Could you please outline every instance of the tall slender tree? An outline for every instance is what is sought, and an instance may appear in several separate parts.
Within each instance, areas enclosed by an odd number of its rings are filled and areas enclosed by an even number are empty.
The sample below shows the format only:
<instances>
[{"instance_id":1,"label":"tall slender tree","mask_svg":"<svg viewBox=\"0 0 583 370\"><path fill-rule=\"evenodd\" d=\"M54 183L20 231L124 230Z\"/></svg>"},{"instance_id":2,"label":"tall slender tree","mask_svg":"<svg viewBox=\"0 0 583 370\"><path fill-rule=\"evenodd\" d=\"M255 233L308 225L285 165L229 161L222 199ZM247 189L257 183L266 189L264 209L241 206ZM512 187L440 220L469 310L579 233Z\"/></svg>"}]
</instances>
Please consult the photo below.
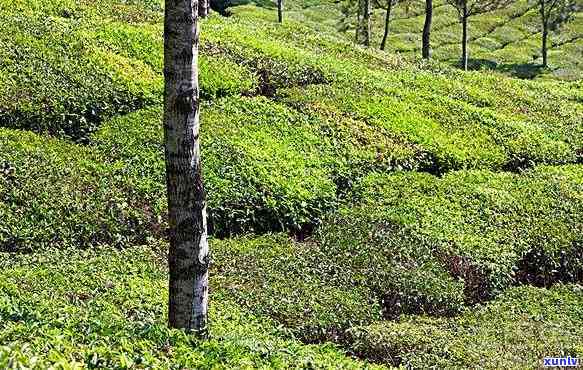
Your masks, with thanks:
<instances>
[{"instance_id":1,"label":"tall slender tree","mask_svg":"<svg viewBox=\"0 0 583 370\"><path fill-rule=\"evenodd\" d=\"M460 22L462 26L462 38L461 43L462 45L461 66L464 70L468 70L468 41L469 37L468 28L468 22L470 17L474 15L490 12L505 7L514 1L512 0L448 0L446 1L457 10Z\"/></svg>"},{"instance_id":2,"label":"tall slender tree","mask_svg":"<svg viewBox=\"0 0 583 370\"><path fill-rule=\"evenodd\" d=\"M425 59L430 59L431 55L430 35L432 22L433 10L433 0L425 0L425 18L422 37L422 57Z\"/></svg>"},{"instance_id":3,"label":"tall slender tree","mask_svg":"<svg viewBox=\"0 0 583 370\"><path fill-rule=\"evenodd\" d=\"M388 37L390 29L390 25L391 13L393 8L398 2L398 0L385 0L384 5L381 1L377 0L375 2L376 7L384 9L386 11L385 16L384 34L380 46L380 50L385 50Z\"/></svg>"},{"instance_id":4,"label":"tall slender tree","mask_svg":"<svg viewBox=\"0 0 583 370\"><path fill-rule=\"evenodd\" d=\"M370 46L371 32L372 1L373 0L358 0L358 11L357 15L358 22L356 32L356 42L362 44L366 46Z\"/></svg>"},{"instance_id":5,"label":"tall slender tree","mask_svg":"<svg viewBox=\"0 0 583 370\"><path fill-rule=\"evenodd\" d=\"M548 36L550 30L558 30L561 25L571 20L576 12L581 8L581 4L578 4L576 0L538 0L539 10L542 27L542 40L541 50L543 67L548 67Z\"/></svg>"},{"instance_id":6,"label":"tall slender tree","mask_svg":"<svg viewBox=\"0 0 583 370\"><path fill-rule=\"evenodd\" d=\"M164 73L165 77L164 110L164 123L165 151L170 243L169 254L169 323L171 327L189 330L204 334L207 329L208 283L209 249L207 239L206 204L201 172L199 137L200 122L199 117L198 53L199 41L199 18L208 15L209 7L207 0L165 0L164 40Z\"/></svg>"},{"instance_id":7,"label":"tall slender tree","mask_svg":"<svg viewBox=\"0 0 583 370\"><path fill-rule=\"evenodd\" d=\"M281 23L283 22L283 0L277 0L278 19L278 22Z\"/></svg>"}]
</instances>

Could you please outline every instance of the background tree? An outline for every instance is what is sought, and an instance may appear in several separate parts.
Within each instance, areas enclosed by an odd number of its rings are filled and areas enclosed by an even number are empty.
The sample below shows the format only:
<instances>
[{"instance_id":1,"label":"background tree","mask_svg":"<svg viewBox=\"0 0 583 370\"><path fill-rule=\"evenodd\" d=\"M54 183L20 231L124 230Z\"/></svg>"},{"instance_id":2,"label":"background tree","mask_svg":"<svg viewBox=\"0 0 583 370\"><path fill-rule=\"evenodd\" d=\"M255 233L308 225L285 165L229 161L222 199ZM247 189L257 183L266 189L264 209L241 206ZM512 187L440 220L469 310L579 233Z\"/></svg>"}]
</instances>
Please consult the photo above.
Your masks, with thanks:
<instances>
[{"instance_id":1,"label":"background tree","mask_svg":"<svg viewBox=\"0 0 583 370\"><path fill-rule=\"evenodd\" d=\"M431 27L432 23L433 7L433 0L425 0L425 18L422 37L422 57L425 59L429 59L431 55L430 36Z\"/></svg>"},{"instance_id":2,"label":"background tree","mask_svg":"<svg viewBox=\"0 0 583 370\"><path fill-rule=\"evenodd\" d=\"M539 12L541 17L542 31L542 41L541 50L543 61L543 67L548 67L548 48L547 44L548 40L548 34L550 30L558 30L561 25L571 20L581 6L574 0L538 0Z\"/></svg>"},{"instance_id":3,"label":"background tree","mask_svg":"<svg viewBox=\"0 0 583 370\"><path fill-rule=\"evenodd\" d=\"M199 96L198 73L199 17L207 16L209 7L207 0L165 0L164 40L164 73L165 77L164 120L166 175L170 234L169 265L169 326L205 333L207 326L208 280L209 255L207 237L206 212L206 204L201 173L201 166L199 142Z\"/></svg>"},{"instance_id":4,"label":"background tree","mask_svg":"<svg viewBox=\"0 0 583 370\"><path fill-rule=\"evenodd\" d=\"M283 0L277 0L278 19L278 22L281 23L283 22Z\"/></svg>"},{"instance_id":5,"label":"background tree","mask_svg":"<svg viewBox=\"0 0 583 370\"><path fill-rule=\"evenodd\" d=\"M358 0L357 15L357 20L358 20L356 32L356 42L366 46L370 46L371 32L372 0Z\"/></svg>"},{"instance_id":6,"label":"background tree","mask_svg":"<svg viewBox=\"0 0 583 370\"><path fill-rule=\"evenodd\" d=\"M375 0L375 7L383 9L386 11L385 16L384 34L380 46L380 50L385 50L387 39L389 34L390 26L390 20L392 8L398 3L398 0L383 0Z\"/></svg>"},{"instance_id":7,"label":"background tree","mask_svg":"<svg viewBox=\"0 0 583 370\"><path fill-rule=\"evenodd\" d=\"M510 4L513 0L446 0L450 5L454 6L458 13L460 22L462 25L462 40L461 42L462 46L461 65L464 70L468 70L468 21L471 16L489 12L502 8Z\"/></svg>"}]
</instances>

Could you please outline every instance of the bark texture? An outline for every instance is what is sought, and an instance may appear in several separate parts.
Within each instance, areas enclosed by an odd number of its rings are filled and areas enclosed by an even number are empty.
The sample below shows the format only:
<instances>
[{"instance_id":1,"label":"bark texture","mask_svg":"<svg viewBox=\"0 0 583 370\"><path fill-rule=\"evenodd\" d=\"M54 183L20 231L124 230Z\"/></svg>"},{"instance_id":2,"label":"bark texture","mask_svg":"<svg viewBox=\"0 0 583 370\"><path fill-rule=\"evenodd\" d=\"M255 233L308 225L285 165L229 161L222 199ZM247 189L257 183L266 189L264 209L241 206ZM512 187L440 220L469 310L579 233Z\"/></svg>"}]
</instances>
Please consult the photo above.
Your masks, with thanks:
<instances>
[{"instance_id":1,"label":"bark texture","mask_svg":"<svg viewBox=\"0 0 583 370\"><path fill-rule=\"evenodd\" d=\"M433 4L432 0L426 0L425 15L425 19L422 37L422 56L424 59L428 59L431 57L430 34L431 30L433 9Z\"/></svg>"},{"instance_id":2,"label":"bark texture","mask_svg":"<svg viewBox=\"0 0 583 370\"><path fill-rule=\"evenodd\" d=\"M356 43L362 44L366 46L370 46L371 30L371 22L372 4L372 0L359 0L358 5L358 22L356 32Z\"/></svg>"},{"instance_id":3,"label":"bark texture","mask_svg":"<svg viewBox=\"0 0 583 370\"><path fill-rule=\"evenodd\" d=\"M207 17L210 11L210 0L199 0L198 3L198 13L199 17Z\"/></svg>"},{"instance_id":4,"label":"bark texture","mask_svg":"<svg viewBox=\"0 0 583 370\"><path fill-rule=\"evenodd\" d=\"M366 46L370 46L371 32L371 24L372 4L372 0L364 0L365 7L364 12L364 45Z\"/></svg>"},{"instance_id":5,"label":"bark texture","mask_svg":"<svg viewBox=\"0 0 583 370\"><path fill-rule=\"evenodd\" d=\"M198 71L199 17L208 14L208 1L188 0L166 0L165 4L164 45L165 103L164 120L166 174L170 232L169 267L169 323L171 327L192 330L203 334L207 331L208 282L209 250L207 241L206 204L202 180L199 141L199 96Z\"/></svg>"},{"instance_id":6,"label":"bark texture","mask_svg":"<svg viewBox=\"0 0 583 370\"><path fill-rule=\"evenodd\" d=\"M389 34L390 25L391 9L392 11L393 0L388 0L387 5L385 20L385 23L384 34L381 42L380 49L385 51L387 39Z\"/></svg>"},{"instance_id":7,"label":"bark texture","mask_svg":"<svg viewBox=\"0 0 583 370\"><path fill-rule=\"evenodd\" d=\"M467 6L464 5L462 12L462 49L461 64L464 71L468 71L468 17Z\"/></svg>"},{"instance_id":8,"label":"bark texture","mask_svg":"<svg viewBox=\"0 0 583 370\"><path fill-rule=\"evenodd\" d=\"M547 44L548 36L548 28L545 24L542 35L542 44L541 48L543 63L543 67L548 67L548 48Z\"/></svg>"},{"instance_id":9,"label":"bark texture","mask_svg":"<svg viewBox=\"0 0 583 370\"><path fill-rule=\"evenodd\" d=\"M355 39L356 43L361 43L362 23L364 4L364 0L358 0L357 9L357 22L356 26Z\"/></svg>"},{"instance_id":10,"label":"bark texture","mask_svg":"<svg viewBox=\"0 0 583 370\"><path fill-rule=\"evenodd\" d=\"M543 67L548 67L548 49L547 45L548 33L548 22L549 18L546 11L545 0L540 0L540 12L542 24L542 39L541 52L543 60Z\"/></svg>"},{"instance_id":11,"label":"bark texture","mask_svg":"<svg viewBox=\"0 0 583 370\"><path fill-rule=\"evenodd\" d=\"M281 23L283 22L283 0L277 0L278 14L278 22Z\"/></svg>"}]
</instances>

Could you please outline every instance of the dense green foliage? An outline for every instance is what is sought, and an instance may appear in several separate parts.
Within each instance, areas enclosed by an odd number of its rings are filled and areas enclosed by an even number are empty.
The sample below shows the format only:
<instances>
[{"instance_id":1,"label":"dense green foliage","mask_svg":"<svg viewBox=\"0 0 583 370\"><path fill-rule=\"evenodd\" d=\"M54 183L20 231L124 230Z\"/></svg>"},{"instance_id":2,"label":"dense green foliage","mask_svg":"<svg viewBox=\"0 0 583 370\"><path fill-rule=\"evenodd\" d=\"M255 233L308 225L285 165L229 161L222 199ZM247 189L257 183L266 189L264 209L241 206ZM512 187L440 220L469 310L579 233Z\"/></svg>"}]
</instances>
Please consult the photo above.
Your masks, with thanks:
<instances>
[{"instance_id":1,"label":"dense green foliage","mask_svg":"<svg viewBox=\"0 0 583 370\"><path fill-rule=\"evenodd\" d=\"M286 3L286 21L280 26L270 3L229 8L230 18L213 15L202 23L201 71L203 172L208 201L213 250L212 293L213 338L205 344L165 327L166 274L163 262L166 208L161 115L163 78L162 3L157 0L46 1L32 0L0 0L0 126L0 368L89 365L96 367L301 367L356 368L369 366L347 354L390 365L435 366L533 367L542 355L582 355L580 285L583 281L583 96L581 82L523 81L485 70L464 73L439 62L419 62L411 58L357 47L336 31L336 5L315 1ZM524 4L472 20L471 29L497 27L474 43L512 36L520 19L532 18L533 9L511 18ZM453 30L456 26L441 3L436 9L436 57L447 60L454 58ZM405 16L399 6L390 48L413 48L420 14ZM565 56L566 78L579 69L576 39L557 47ZM521 59L513 41L502 48ZM561 77L559 69L545 77ZM399 47L397 39L412 40Z\"/></svg>"},{"instance_id":2,"label":"dense green foliage","mask_svg":"<svg viewBox=\"0 0 583 370\"><path fill-rule=\"evenodd\" d=\"M0 227L0 251L30 251L55 247L73 247L89 248L101 244L123 245L145 242L146 235L156 232L156 221L145 198L135 197L136 190L123 180L123 167L115 163L107 164L103 156L92 150L55 139L42 138L32 133L0 128L0 216L2 223Z\"/></svg>"},{"instance_id":3,"label":"dense green foliage","mask_svg":"<svg viewBox=\"0 0 583 370\"><path fill-rule=\"evenodd\" d=\"M583 293L580 285L559 285L547 290L528 287L511 288L498 300L465 313L457 318L433 318L417 316L405 317L395 322L383 322L350 330L348 336L355 351L362 356L412 368L448 368L453 366L463 368L541 368L542 358L551 356L580 358L583 353L582 333L580 324Z\"/></svg>"},{"instance_id":4,"label":"dense green foliage","mask_svg":"<svg viewBox=\"0 0 583 370\"><path fill-rule=\"evenodd\" d=\"M86 33L75 19L59 17L46 17L39 13L24 15L0 10L0 18L4 31L0 39L0 72L0 125L7 127L24 128L82 139L96 127L103 118L114 114L125 113L154 101L156 93L161 87L162 80L146 66L139 62L100 48L86 39Z\"/></svg>"},{"instance_id":5,"label":"dense green foliage","mask_svg":"<svg viewBox=\"0 0 583 370\"><path fill-rule=\"evenodd\" d=\"M582 170L580 166L538 168L522 175L493 173L488 171L453 172L440 179L427 174L404 173L390 176L372 175L363 180L358 190L361 201L328 218L312 240L307 243L294 243L279 239L238 240L228 256L218 255L229 262L218 266L228 286L234 286L233 293L244 305L280 321L305 340L342 339L342 333L351 326L371 322L380 318L393 319L405 314L453 315L474 304L492 299L513 284L531 284L542 287L561 282L583 283L582 247L583 213Z\"/></svg>"},{"instance_id":6,"label":"dense green foliage","mask_svg":"<svg viewBox=\"0 0 583 370\"><path fill-rule=\"evenodd\" d=\"M252 258L252 250L268 248L280 268L294 265L293 255L277 254L289 248L308 248L299 244L293 247L282 236L252 240L213 241L215 264L212 271L213 298L211 309L213 332L211 340L203 343L177 331L167 329L164 320L167 278L159 246L136 247L122 251L103 247L84 252L74 249L27 255L0 253L0 367L5 368L37 368L77 366L135 368L151 367L168 368L225 366L234 367L363 368L371 365L349 359L331 344L304 345L290 337L287 329L257 311L253 315L252 306L239 306L240 292L249 291L250 283L244 274L231 275L229 271L238 263L262 275L267 267ZM536 367L542 357L549 355L581 356L583 352L581 337L581 286L565 285L546 289L527 287L512 288L496 300L452 318L434 318L423 316L404 316L396 321L378 321L374 314L366 321L342 334L341 340L353 353L376 361L424 368L430 366L447 367L451 364L495 368L509 366ZM273 275L254 289L262 291L260 303L271 303L298 316L298 321L287 321L286 325L302 324L301 315L313 316L312 310L320 310L321 320L343 313L359 314L371 308L359 302L350 308L350 301L357 302L359 291L334 289L315 281L297 286L290 278L299 277L299 273L274 279ZM309 293L312 288L313 300L303 302L297 298ZM287 286L273 291L277 280Z\"/></svg>"},{"instance_id":7,"label":"dense green foliage","mask_svg":"<svg viewBox=\"0 0 583 370\"><path fill-rule=\"evenodd\" d=\"M0 253L0 367L4 369L39 368L170 368L174 369L223 367L232 368L363 368L365 364L348 358L334 346L327 344L306 346L293 339L286 339L275 323L263 317L256 317L238 307L228 297L217 291L211 307L211 319L213 323L213 337L208 341L202 343L180 331L167 329L165 319L167 274L161 267L160 256L153 252L151 247L137 247L120 252L111 248L101 248L86 252L68 250L24 256Z\"/></svg>"},{"instance_id":8,"label":"dense green foliage","mask_svg":"<svg viewBox=\"0 0 583 370\"><path fill-rule=\"evenodd\" d=\"M373 174L363 180L355 192L359 199L357 207L346 207L329 223L343 244L361 247L363 244L380 245L384 237L390 240L395 237L390 233L380 233L380 240L371 237L371 225L396 224L411 230L413 234L433 241L434 249L430 251L450 273L464 281L466 301L471 303L490 298L514 283L530 283L540 286L548 286L557 281L583 282L582 248L583 220L583 173L580 165L556 167L541 166L519 175L510 173L494 173L487 171L451 172L440 178L425 174L413 173L389 176ZM323 233L329 232L325 227Z\"/></svg>"},{"instance_id":9,"label":"dense green foliage","mask_svg":"<svg viewBox=\"0 0 583 370\"><path fill-rule=\"evenodd\" d=\"M232 241L226 251L216 248L217 269L230 295L244 306L256 313L268 316L284 325L296 336L308 342L318 342L328 340L343 342L346 330L355 325L365 325L386 318L396 318L402 309L410 312L449 315L459 312L463 305L463 284L452 277L427 253L429 247L421 248L423 241L415 238L405 231L388 227L384 230L392 239L378 244L347 245L339 243L314 241L306 243L294 243L282 237L267 237Z\"/></svg>"}]
</instances>

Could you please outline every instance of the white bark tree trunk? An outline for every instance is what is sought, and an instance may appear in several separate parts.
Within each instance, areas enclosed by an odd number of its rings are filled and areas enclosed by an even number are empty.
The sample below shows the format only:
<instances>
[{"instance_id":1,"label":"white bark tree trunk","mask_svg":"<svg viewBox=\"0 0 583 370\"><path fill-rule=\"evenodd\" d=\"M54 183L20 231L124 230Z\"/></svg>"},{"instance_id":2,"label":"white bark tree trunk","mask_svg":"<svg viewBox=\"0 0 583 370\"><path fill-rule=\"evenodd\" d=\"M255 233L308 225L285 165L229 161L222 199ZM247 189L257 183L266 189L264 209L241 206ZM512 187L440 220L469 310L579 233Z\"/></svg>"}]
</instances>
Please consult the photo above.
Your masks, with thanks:
<instances>
[{"instance_id":1,"label":"white bark tree trunk","mask_svg":"<svg viewBox=\"0 0 583 370\"><path fill-rule=\"evenodd\" d=\"M199 140L199 96L198 73L199 16L208 14L208 1L188 0L166 0L165 5L164 75L165 73L164 121L166 172L170 233L169 266L170 273L169 284L169 326L176 328L181 328L206 334L207 326L209 247L207 242L206 203L202 179Z\"/></svg>"}]
</instances>

